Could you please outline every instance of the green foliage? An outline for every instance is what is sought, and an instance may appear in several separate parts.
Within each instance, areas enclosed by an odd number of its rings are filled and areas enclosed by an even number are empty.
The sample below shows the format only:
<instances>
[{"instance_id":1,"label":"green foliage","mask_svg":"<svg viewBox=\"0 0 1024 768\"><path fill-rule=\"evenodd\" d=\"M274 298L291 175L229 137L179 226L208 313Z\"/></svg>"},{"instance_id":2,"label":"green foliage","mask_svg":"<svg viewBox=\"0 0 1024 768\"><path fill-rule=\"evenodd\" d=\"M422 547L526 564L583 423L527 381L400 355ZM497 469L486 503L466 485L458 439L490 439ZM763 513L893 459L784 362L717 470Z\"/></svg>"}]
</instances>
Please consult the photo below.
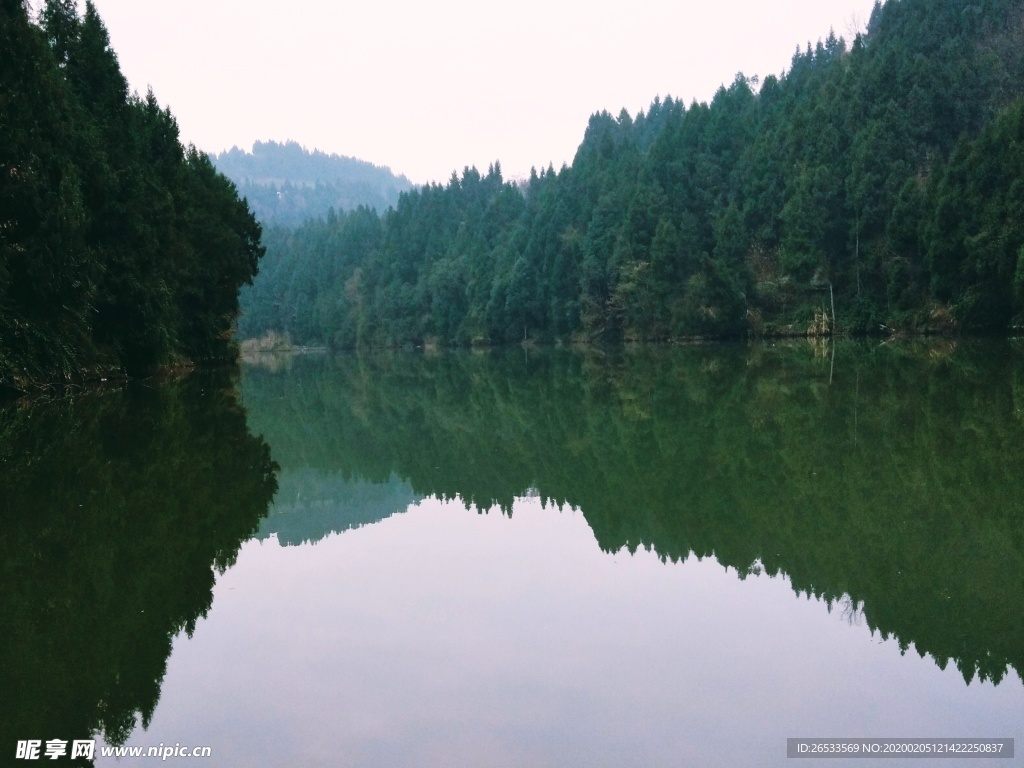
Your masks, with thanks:
<instances>
[{"instance_id":1,"label":"green foliage","mask_svg":"<svg viewBox=\"0 0 1024 768\"><path fill-rule=\"evenodd\" d=\"M927 222L929 237L928 261L936 294L942 299L956 304L963 323L969 327L986 328L1003 326L1024 310L1021 291L1019 255L1024 247L1024 98L1019 98L995 117L975 140L962 140L931 186L932 211Z\"/></svg>"},{"instance_id":2,"label":"green foliage","mask_svg":"<svg viewBox=\"0 0 1024 768\"><path fill-rule=\"evenodd\" d=\"M1004 329L1024 312L1016 269L1024 219L1020 124L1024 59L1024 14L1013 0L984 0L966 8L957 0L902 0L877 6L867 32L850 43L834 35L795 54L787 74L759 81L739 75L707 104L655 99L647 113L593 114L571 167L543 170L516 187L470 168L446 186L434 185L402 194L395 209L380 216L380 241L323 254L316 250L331 224L311 224L270 244L293 251L274 257L289 268L260 278L256 289L273 299L259 306L246 304L245 334L288 330L296 338L344 345L497 343L536 340L662 340L696 335L721 336L776 330L802 333L822 311L822 297L831 287L839 331L878 331L879 326L938 331ZM307 323L298 322L309 302L336 308ZM342 281L320 270L327 260L349 265Z\"/></svg>"},{"instance_id":3,"label":"green foliage","mask_svg":"<svg viewBox=\"0 0 1024 768\"><path fill-rule=\"evenodd\" d=\"M0 386L22 387L57 378L72 379L97 371L121 369L134 373L183 359L223 358L234 354L229 333L237 310L237 289L254 277L260 255L260 228L230 182L215 172L206 156L179 143L176 120L150 94L131 97L95 5L87 1L81 17L74 2L51 0L42 9L39 26L33 24L23 3L0 8L0 112L3 122L0 149Z\"/></svg>"}]
</instances>

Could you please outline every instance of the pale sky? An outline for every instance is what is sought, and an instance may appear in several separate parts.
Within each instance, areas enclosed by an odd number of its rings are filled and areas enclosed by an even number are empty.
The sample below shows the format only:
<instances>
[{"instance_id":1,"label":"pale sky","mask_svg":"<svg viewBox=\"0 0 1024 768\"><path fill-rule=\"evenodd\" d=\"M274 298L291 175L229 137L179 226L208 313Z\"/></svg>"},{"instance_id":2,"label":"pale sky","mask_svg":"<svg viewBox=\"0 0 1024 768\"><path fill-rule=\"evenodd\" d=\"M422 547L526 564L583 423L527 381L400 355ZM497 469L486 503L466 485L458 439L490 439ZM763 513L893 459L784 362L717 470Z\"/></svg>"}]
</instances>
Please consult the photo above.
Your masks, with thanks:
<instances>
[{"instance_id":1,"label":"pale sky","mask_svg":"<svg viewBox=\"0 0 1024 768\"><path fill-rule=\"evenodd\" d=\"M148 85L177 118L183 140L213 154L236 145L249 150L255 140L295 140L306 146L386 165L417 183L447 180L453 170L500 160L506 178L526 176L530 168L571 162L592 112L646 109L656 95L708 101L720 84L731 82L737 72L763 77L787 69L795 47L826 37L831 27L842 37L868 20L874 0L716 0L691 4L661 0L634 0L628 3L570 0L526 0L500 5L467 0L324 2L320 0L173 0L94 0L131 87L143 94Z\"/></svg>"}]
</instances>

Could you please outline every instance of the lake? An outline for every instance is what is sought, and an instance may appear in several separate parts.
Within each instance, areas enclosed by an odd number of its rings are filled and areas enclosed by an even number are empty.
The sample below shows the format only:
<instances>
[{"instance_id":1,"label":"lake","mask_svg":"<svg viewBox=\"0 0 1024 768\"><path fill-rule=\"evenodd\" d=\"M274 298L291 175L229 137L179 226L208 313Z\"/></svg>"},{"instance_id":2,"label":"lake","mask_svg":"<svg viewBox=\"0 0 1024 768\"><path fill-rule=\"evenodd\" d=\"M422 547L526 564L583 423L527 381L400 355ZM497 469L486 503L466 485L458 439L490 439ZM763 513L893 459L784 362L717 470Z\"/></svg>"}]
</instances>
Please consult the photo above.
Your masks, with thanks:
<instances>
[{"instance_id":1,"label":"lake","mask_svg":"<svg viewBox=\"0 0 1024 768\"><path fill-rule=\"evenodd\" d=\"M96 765L132 764L99 754L105 746L209 746L215 766L784 766L790 737L1012 738L1024 749L1024 342L1014 341L713 345L668 348L558 349L283 357L171 382L148 382L12 407L0 412L4 645L0 653L3 748L13 753L17 741L97 738ZM826 765L866 765L863 760L828 759Z\"/></svg>"}]
</instances>

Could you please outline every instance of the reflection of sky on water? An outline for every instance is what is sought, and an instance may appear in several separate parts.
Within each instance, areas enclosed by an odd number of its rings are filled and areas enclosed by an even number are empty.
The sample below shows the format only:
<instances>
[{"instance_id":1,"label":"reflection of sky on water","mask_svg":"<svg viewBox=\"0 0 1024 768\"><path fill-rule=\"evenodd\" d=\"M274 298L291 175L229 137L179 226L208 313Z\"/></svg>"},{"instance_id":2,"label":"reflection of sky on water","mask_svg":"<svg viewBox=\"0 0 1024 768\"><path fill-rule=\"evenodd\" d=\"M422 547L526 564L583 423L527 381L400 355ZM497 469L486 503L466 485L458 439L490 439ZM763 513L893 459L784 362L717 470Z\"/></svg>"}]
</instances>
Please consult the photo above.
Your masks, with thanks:
<instances>
[{"instance_id":1,"label":"reflection of sky on water","mask_svg":"<svg viewBox=\"0 0 1024 768\"><path fill-rule=\"evenodd\" d=\"M711 560L664 563L653 553L602 553L581 513L551 510L532 498L518 501L512 517L474 514L460 504L425 500L403 514L304 546L282 548L275 540L249 542L216 587L213 608L191 639L177 638L151 728L136 730L128 744L210 744L217 766L539 766L784 765L787 736L991 736L1023 738L1024 687L1013 673L1000 685L964 683L959 673L881 639L817 600L796 597L784 578L738 577Z\"/></svg>"}]
</instances>

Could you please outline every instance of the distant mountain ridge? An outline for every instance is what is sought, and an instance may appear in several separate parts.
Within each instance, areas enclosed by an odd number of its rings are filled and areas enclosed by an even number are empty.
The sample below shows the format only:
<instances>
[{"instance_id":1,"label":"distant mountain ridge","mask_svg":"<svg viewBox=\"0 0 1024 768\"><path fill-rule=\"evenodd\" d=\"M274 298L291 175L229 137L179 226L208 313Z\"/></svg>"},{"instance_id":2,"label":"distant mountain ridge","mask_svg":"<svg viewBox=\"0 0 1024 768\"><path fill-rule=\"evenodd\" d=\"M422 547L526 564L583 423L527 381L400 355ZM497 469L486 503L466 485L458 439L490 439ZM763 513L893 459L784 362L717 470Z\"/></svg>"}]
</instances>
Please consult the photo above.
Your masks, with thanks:
<instances>
[{"instance_id":1,"label":"distant mountain ridge","mask_svg":"<svg viewBox=\"0 0 1024 768\"><path fill-rule=\"evenodd\" d=\"M397 204L399 194L412 188L412 183L403 175L395 175L390 169L355 158L306 149L295 141L282 142L255 142L251 152L236 147L212 157L217 169L235 183L241 196L245 197L259 220L266 225L296 226L307 220L325 216L331 208L348 211L363 206L382 212Z\"/></svg>"}]
</instances>

